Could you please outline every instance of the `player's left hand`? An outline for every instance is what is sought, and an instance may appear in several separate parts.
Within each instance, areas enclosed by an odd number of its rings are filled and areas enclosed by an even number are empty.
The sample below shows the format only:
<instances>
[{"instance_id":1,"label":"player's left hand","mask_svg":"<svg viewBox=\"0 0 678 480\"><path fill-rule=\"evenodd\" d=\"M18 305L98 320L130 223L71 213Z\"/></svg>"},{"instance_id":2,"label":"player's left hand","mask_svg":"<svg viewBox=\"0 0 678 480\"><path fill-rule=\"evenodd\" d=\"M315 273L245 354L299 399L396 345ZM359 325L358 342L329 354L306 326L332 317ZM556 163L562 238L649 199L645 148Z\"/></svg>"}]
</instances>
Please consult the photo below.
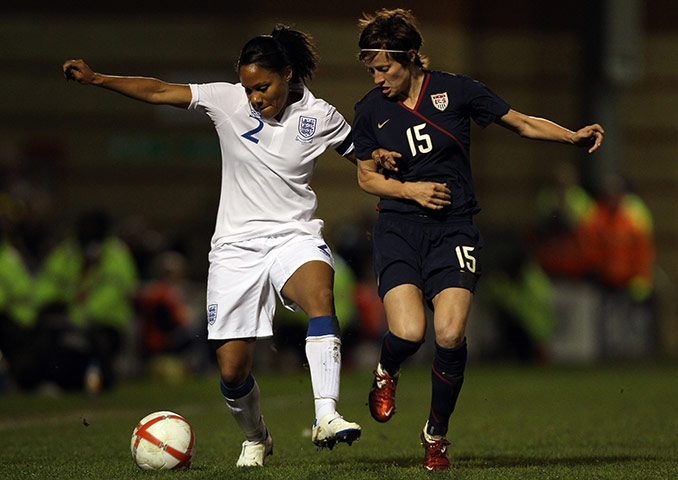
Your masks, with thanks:
<instances>
[{"instance_id":1,"label":"player's left hand","mask_svg":"<svg viewBox=\"0 0 678 480\"><path fill-rule=\"evenodd\" d=\"M382 168L396 172L398 171L397 163L397 159L403 157L400 153L381 148L377 148L372 153L372 158L375 162L377 166Z\"/></svg>"},{"instance_id":2,"label":"player's left hand","mask_svg":"<svg viewBox=\"0 0 678 480\"><path fill-rule=\"evenodd\" d=\"M592 153L598 149L602 143L603 140L604 130L599 124L592 124L582 128L575 133L573 139L573 143L578 146L589 147L588 152Z\"/></svg>"}]
</instances>

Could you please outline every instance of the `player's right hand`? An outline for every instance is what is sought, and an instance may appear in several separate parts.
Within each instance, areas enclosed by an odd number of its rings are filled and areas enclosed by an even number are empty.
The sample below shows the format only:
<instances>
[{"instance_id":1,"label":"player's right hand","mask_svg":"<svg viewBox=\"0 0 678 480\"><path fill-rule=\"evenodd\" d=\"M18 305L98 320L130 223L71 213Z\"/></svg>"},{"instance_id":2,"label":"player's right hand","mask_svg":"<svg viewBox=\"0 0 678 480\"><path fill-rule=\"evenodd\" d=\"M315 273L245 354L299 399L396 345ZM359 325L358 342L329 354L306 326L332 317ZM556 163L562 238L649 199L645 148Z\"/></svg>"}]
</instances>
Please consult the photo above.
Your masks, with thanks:
<instances>
[{"instance_id":1,"label":"player's right hand","mask_svg":"<svg viewBox=\"0 0 678 480\"><path fill-rule=\"evenodd\" d=\"M89 84L93 82L95 74L89 66L81 59L75 60L67 60L62 66L63 76L68 80L75 80L82 84Z\"/></svg>"},{"instance_id":2,"label":"player's right hand","mask_svg":"<svg viewBox=\"0 0 678 480\"><path fill-rule=\"evenodd\" d=\"M407 182L408 188L408 198L412 199L422 206L434 210L440 210L447 206L451 205L451 191L446 184L434 182L421 181L423 182Z\"/></svg>"}]
</instances>

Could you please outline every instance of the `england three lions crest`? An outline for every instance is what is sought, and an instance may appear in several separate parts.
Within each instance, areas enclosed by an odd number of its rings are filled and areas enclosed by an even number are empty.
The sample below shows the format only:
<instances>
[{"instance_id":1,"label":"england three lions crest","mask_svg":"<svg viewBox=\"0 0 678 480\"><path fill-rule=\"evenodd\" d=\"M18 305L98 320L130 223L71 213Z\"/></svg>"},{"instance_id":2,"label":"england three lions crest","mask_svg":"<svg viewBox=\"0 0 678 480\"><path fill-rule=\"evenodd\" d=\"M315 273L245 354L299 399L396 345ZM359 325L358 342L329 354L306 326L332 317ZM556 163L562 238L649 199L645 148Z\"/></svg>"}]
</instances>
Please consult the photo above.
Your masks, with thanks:
<instances>
[{"instance_id":1,"label":"england three lions crest","mask_svg":"<svg viewBox=\"0 0 678 480\"><path fill-rule=\"evenodd\" d=\"M310 142L312 138L316 131L317 122L316 118L304 116L300 116L299 120L298 129L298 133L297 140L304 142Z\"/></svg>"},{"instance_id":2,"label":"england three lions crest","mask_svg":"<svg viewBox=\"0 0 678 480\"><path fill-rule=\"evenodd\" d=\"M442 93L432 94L431 97L434 107L443 112L447 107L449 103L447 92Z\"/></svg>"}]
</instances>

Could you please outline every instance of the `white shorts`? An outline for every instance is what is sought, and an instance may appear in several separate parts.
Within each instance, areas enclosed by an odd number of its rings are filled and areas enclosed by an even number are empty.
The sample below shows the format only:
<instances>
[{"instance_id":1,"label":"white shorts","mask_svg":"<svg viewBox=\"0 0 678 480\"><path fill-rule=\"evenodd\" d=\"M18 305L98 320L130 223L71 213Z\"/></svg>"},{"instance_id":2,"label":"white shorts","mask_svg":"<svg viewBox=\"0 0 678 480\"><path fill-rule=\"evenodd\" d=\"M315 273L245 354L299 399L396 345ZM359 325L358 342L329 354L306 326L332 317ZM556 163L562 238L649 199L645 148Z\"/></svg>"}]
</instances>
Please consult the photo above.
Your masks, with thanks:
<instances>
[{"instance_id":1,"label":"white shorts","mask_svg":"<svg viewBox=\"0 0 678 480\"><path fill-rule=\"evenodd\" d=\"M260 337L269 337L273 335L272 325L276 306L276 294L287 308L294 311L301 310L296 304L282 297L281 291L286 282L298 268L309 261L318 260L323 261L334 268L334 261L331 251L321 236L304 233L296 233L270 237L266 237L214 246L209 254L209 266L207 290L208 339L213 340Z\"/></svg>"}]
</instances>

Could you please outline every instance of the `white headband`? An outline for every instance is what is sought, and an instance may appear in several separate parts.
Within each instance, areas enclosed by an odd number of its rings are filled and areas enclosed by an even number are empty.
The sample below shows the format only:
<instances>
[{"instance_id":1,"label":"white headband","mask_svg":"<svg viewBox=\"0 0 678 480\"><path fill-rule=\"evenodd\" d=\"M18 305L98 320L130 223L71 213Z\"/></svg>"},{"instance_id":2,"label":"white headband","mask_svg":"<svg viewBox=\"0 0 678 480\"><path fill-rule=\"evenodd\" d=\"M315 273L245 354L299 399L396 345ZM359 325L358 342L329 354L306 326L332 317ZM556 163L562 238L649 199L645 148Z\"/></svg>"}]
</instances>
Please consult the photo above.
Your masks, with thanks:
<instances>
[{"instance_id":1,"label":"white headband","mask_svg":"<svg viewBox=\"0 0 678 480\"><path fill-rule=\"evenodd\" d=\"M372 48L368 49L361 49L361 52L378 52L397 53L407 53L407 51L401 50L380 49L375 49Z\"/></svg>"}]
</instances>

